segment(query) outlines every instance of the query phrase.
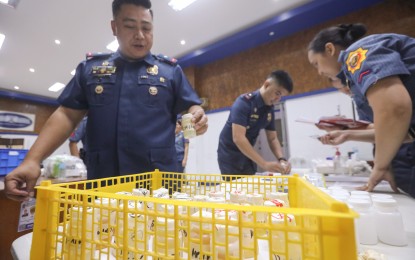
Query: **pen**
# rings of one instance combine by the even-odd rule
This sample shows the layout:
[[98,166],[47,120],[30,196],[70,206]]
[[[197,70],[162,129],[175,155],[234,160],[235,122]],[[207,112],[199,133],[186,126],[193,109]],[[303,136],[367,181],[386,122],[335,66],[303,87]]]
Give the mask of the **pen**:
[[357,122],[356,121],[355,110],[355,105],[353,99],[352,100],[352,107],[353,119],[353,123]]
[[321,136],[317,135],[310,135],[312,136],[308,136],[314,139],[320,140],[321,138]]

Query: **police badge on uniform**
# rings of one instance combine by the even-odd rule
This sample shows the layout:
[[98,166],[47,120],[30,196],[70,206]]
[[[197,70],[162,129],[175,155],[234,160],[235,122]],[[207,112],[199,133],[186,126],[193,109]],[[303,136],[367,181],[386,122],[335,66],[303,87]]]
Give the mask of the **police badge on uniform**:
[[102,85],[97,85],[95,88],[95,93],[97,94],[101,94],[103,91],[104,90]]
[[369,51],[366,49],[362,49],[361,47],[356,50],[352,52],[350,52],[346,61],[346,63],[348,71],[354,74],[354,72],[361,69],[361,66],[363,62],[366,58],[366,53]]
[[157,95],[158,91],[158,90],[155,86],[151,86],[149,89],[150,96],[151,95]]

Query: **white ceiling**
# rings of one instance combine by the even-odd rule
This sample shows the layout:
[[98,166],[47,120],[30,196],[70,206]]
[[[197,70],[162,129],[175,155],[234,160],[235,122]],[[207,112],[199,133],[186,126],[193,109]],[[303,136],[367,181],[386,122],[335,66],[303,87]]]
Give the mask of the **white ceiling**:
[[[0,4],[0,33],[6,34],[6,39],[0,51],[0,88],[4,90],[16,91],[13,86],[20,86],[19,92],[55,98],[61,93],[47,91],[49,87],[56,82],[67,83],[71,77],[70,73],[80,61],[84,59],[87,52],[107,52],[106,45],[114,40],[109,23],[112,18],[111,7],[112,0],[20,0],[19,5],[14,9]],[[155,27],[153,53],[161,53],[174,57],[179,57],[231,35],[283,12],[312,1],[310,0],[199,0],[180,12],[173,11],[168,5],[169,0],[152,0]],[[55,38],[61,41],[60,46],[54,43]],[[187,41],[185,47],[180,44],[181,40]],[[29,72],[29,68],[35,68],[35,73]]]

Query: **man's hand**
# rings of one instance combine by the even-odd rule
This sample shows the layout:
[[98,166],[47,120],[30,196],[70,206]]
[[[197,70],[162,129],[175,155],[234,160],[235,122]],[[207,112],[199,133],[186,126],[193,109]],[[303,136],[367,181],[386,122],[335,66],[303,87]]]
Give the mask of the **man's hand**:
[[208,127],[208,119],[203,109],[201,108],[196,108],[198,109],[193,109],[193,111],[191,112],[193,115],[192,121],[195,125],[195,128],[197,135],[201,135],[205,133],[207,131]]
[[288,162],[275,162],[273,161],[271,162],[268,161],[263,164],[265,165],[261,165],[261,169],[262,167],[264,171],[274,172],[278,172],[284,175],[289,174],[291,170],[291,164]]
[[29,198],[34,196],[34,189],[37,180],[40,175],[40,167],[39,163],[30,161],[24,161],[23,163],[11,172],[5,177],[5,193],[8,198],[19,201],[28,200]]
[[281,172],[282,175],[286,175],[290,173],[291,169],[291,165],[290,162],[282,160],[281,162],[280,160],[280,164],[284,170],[282,171]]
[[359,190],[362,190],[370,192],[374,190],[375,186],[381,182],[382,180],[386,180],[390,185],[393,191],[397,193],[399,193],[399,191],[395,182],[393,174],[390,167],[386,169],[377,169],[376,166],[375,166],[370,176],[367,184],[361,187],[356,188]]

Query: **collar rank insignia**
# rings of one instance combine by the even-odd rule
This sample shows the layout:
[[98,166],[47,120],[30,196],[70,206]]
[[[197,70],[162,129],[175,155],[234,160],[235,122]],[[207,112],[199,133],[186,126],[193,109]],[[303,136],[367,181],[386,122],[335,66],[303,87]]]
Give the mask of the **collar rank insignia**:
[[159,66],[155,65],[151,67],[148,67],[147,69],[147,73],[151,75],[157,75],[158,73],[158,67]]
[[99,77],[105,76],[109,76],[115,73],[116,69],[116,67],[114,66],[93,66],[92,69],[92,74]]

